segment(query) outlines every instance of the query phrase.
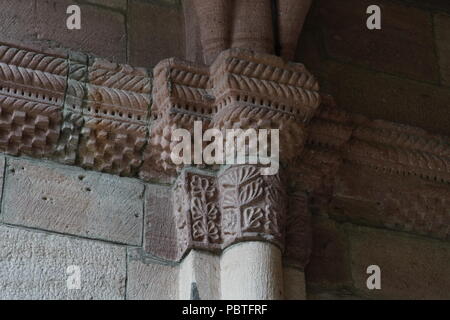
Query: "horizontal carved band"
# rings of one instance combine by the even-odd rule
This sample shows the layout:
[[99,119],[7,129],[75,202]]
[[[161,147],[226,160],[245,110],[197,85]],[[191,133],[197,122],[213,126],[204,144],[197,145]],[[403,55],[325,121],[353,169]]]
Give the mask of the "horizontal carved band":
[[[340,110],[324,95],[321,109],[315,112],[320,100],[316,81],[301,64],[291,64],[270,55],[256,54],[247,50],[230,50],[223,53],[209,68],[174,59],[165,60],[154,69],[154,80],[148,71],[74,53],[67,57],[15,48],[7,45],[0,45],[0,151],[9,154],[45,158],[94,170],[152,180],[164,177],[174,178],[177,169],[170,160],[171,140],[172,131],[177,128],[192,130],[194,121],[203,120],[203,128],[280,128],[281,156],[289,164],[287,173],[296,190],[335,199],[358,197],[357,191],[340,194],[336,191],[343,167],[360,173],[361,190],[372,182],[364,179],[372,174],[390,181],[389,191],[379,187],[372,199],[382,207],[392,208],[392,218],[382,217],[367,222],[447,239],[449,235],[448,222],[450,214],[446,206],[449,200],[450,166],[450,141],[448,137],[434,135],[417,128],[380,121],[374,121]],[[397,184],[407,180],[417,184],[420,191],[406,201],[405,190]]]
[[154,120],[151,133],[152,138],[147,148],[149,157],[156,155],[153,159],[159,166],[172,173],[183,168],[171,164],[170,155],[173,146],[172,131],[176,128],[186,129],[192,133],[195,121],[202,121],[204,130],[211,128],[224,129],[280,129],[281,161],[292,161],[304,145],[304,128],[313,116],[320,103],[317,81],[302,64],[286,62],[280,58],[247,50],[232,49],[222,53],[210,67],[201,67],[176,59],[170,59],[162,62],[155,68],[154,103],[152,107],[152,116]]

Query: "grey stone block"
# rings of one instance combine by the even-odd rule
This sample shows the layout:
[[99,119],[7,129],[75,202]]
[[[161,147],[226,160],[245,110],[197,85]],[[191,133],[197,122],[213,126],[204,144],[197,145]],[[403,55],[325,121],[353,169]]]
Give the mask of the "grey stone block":
[[[49,234],[0,225],[0,300],[7,299],[30,299],[34,300],[41,299],[124,299],[126,272],[126,248],[115,245],[111,245],[96,241],[92,241]],[[80,289],[69,289],[66,283],[75,283],[70,279],[77,274],[67,271],[70,266],[79,266],[80,284]]]
[[127,283],[127,300],[169,300],[178,299],[178,278],[179,270],[178,266],[174,266],[158,263],[154,261],[146,261],[142,258],[140,249],[131,249],[128,254]]
[[178,243],[176,231],[175,218],[172,209],[172,188],[165,186],[151,185],[147,185],[145,200],[145,215],[144,219],[145,223],[144,230],[144,248],[147,253],[162,259],[174,261],[178,259],[178,252],[177,247]]
[[8,158],[1,220],[9,224],[18,225],[85,237],[133,245],[140,245],[142,241],[143,209],[143,203],[144,185],[137,180],[85,171],[77,168],[41,162],[36,162],[20,159]]

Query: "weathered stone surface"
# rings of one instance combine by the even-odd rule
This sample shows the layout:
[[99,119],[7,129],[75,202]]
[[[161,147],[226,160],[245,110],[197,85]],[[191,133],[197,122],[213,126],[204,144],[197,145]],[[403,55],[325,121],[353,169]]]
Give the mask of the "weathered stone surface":
[[109,7],[114,9],[125,10],[126,10],[127,6],[127,0],[87,0],[86,2],[93,4],[98,5]]
[[315,216],[312,223],[313,237],[313,246],[310,261],[305,272],[307,285],[321,286],[325,286],[329,288],[339,287],[345,285],[351,284],[351,271],[349,261],[349,251],[347,238],[344,231],[332,220],[322,217]]
[[369,6],[375,4],[370,0],[349,0],[345,1],[321,0],[316,5],[318,9],[317,16],[311,18],[318,22],[323,29],[326,49],[329,55],[338,59],[371,67],[376,70],[403,75],[413,79],[437,82],[439,78],[439,72],[437,62],[437,58],[433,49],[434,44],[432,23],[430,14],[426,11],[385,0],[377,1],[382,11],[382,29],[373,31],[366,28],[366,11]]
[[183,300],[219,300],[221,296],[220,287],[220,256],[212,254],[211,253],[197,250],[192,250],[180,265],[179,284],[179,298]]
[[284,299],[289,300],[306,300],[306,289],[305,276],[304,272],[296,268],[288,267],[284,267],[283,270],[284,292]]
[[[450,245],[445,242],[417,237],[404,234],[361,227],[348,226],[351,245],[351,253],[352,273],[354,285],[362,296],[373,298],[402,299],[450,299],[450,293],[448,289],[450,285]],[[367,289],[366,282],[369,275],[365,272],[370,265],[378,265],[381,269],[381,290],[375,290],[371,291]]]
[[3,203],[2,222],[86,237],[135,245],[141,245],[143,211],[142,213],[144,186],[138,181],[90,172],[74,168],[43,163],[37,163],[26,160],[8,158],[8,164]]
[[129,63],[139,66],[152,67],[162,60],[171,57],[184,57],[184,51],[183,15],[181,11],[174,6],[153,4],[140,0],[129,0],[128,17],[129,27],[132,31],[129,35],[128,45],[129,49]]
[[[4,195],[3,194],[4,177],[6,161],[4,156],[2,155],[0,155],[0,194]],[[0,213],[0,220],[1,218],[1,211]]]
[[[334,190],[334,196],[329,208],[329,214],[343,220],[361,224],[409,232],[446,240],[450,239],[449,187],[445,184],[434,184],[427,182],[415,175],[405,175],[401,179],[391,174],[382,174],[378,171],[360,167],[343,165],[336,178]],[[395,170],[389,171],[395,174]],[[408,159],[412,159],[411,155]]]
[[1,4],[0,17],[0,21],[2,21],[0,28],[0,41],[9,42],[20,42],[24,44],[32,43],[35,39],[34,31],[36,26],[34,19],[35,12],[34,7],[34,1],[26,0],[3,0]]
[[142,68],[134,68],[128,65],[117,64],[101,59],[90,59],[86,89],[86,94],[83,105],[83,117],[85,122],[81,132],[79,148],[79,162],[83,167],[109,173],[113,173],[125,176],[133,176],[142,163],[142,151],[148,139],[148,113],[150,108],[151,94],[151,79],[148,71]]
[[450,85],[450,15],[442,14],[436,14],[434,17],[434,23],[436,35],[436,41],[439,59],[440,70],[443,83],[446,85]]
[[[125,248],[119,246],[106,244],[94,241],[83,240],[8,227],[0,226],[0,300],[19,299],[101,299],[124,299],[125,295],[126,263],[126,255]],[[69,290],[67,286],[68,274],[66,269],[70,266],[80,266],[81,280],[81,290]]]
[[221,297],[225,300],[276,300],[283,299],[284,293],[282,258],[282,252],[274,245],[266,242],[249,241],[237,244],[225,250],[221,257]]
[[79,4],[82,13],[80,30],[69,30],[66,26],[66,20],[68,16],[66,12],[68,6],[74,3],[70,0],[42,0],[36,1],[36,31],[38,40],[48,41],[55,47],[61,46],[92,53],[107,58],[116,62],[126,62],[126,30],[125,17],[123,13],[92,5],[86,4]]
[[6,45],[0,45],[0,151],[16,155],[24,154],[35,157],[49,157],[55,149],[59,136],[62,117],[62,111],[68,68],[68,64],[66,58],[17,48]]
[[128,249],[127,298],[129,300],[167,300],[178,299],[178,267],[162,264],[156,261],[152,261],[148,259],[142,258],[140,249]]
[[318,76],[323,90],[332,94],[335,98],[338,105],[348,111],[365,115],[375,119],[382,119],[420,127],[432,132],[450,135],[450,110],[447,105],[450,100],[450,89],[400,78],[386,74],[372,72],[352,66],[331,61],[323,61]]
[[178,259],[178,246],[175,222],[175,218],[173,214],[172,205],[172,193],[170,187],[147,184],[146,190],[145,201],[144,226],[144,251],[160,258],[174,261]]
[[[251,49],[263,53],[277,53],[287,60],[292,60],[299,36],[307,13],[311,4],[310,0],[299,1],[295,0],[286,0],[278,1],[276,9],[270,2],[265,0],[243,1],[237,1],[233,3],[229,1],[215,0],[206,1],[198,0],[184,2],[187,29],[200,34],[187,38],[188,48],[187,56],[192,57],[197,57],[198,53],[191,50],[200,50],[203,60],[207,64],[211,64],[222,51],[231,48],[242,48]],[[274,26],[273,17],[278,14],[278,25]],[[197,35],[201,38],[201,46],[197,45]]]

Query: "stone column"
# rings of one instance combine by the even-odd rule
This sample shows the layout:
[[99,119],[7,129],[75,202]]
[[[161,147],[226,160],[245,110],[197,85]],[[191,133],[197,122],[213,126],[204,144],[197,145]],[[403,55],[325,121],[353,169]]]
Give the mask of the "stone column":
[[284,289],[282,259],[282,252],[278,247],[270,243],[266,242],[249,241],[233,245],[224,251],[221,258],[221,298],[227,300],[278,300],[284,298]]
[[[283,263],[285,248],[287,209],[288,200],[286,194],[287,183],[283,177],[283,168],[294,165],[305,143],[306,135],[305,127],[317,109],[320,102],[317,82],[302,64],[289,63],[278,57],[243,49],[231,49],[221,53],[209,68],[172,59],[161,63],[155,70],[154,104],[152,110],[156,120],[153,124],[150,154],[159,155],[161,166],[167,169],[175,167],[170,163],[171,129],[181,127],[192,133],[193,121],[202,120],[205,128],[214,128],[224,133],[229,129],[240,129],[244,136],[255,132],[245,133],[246,129],[255,129],[257,137],[263,134],[267,143],[266,147],[261,148],[261,142],[257,142],[257,156],[253,152],[254,141],[247,142],[238,133],[231,142],[235,150],[245,150],[244,155],[239,152],[234,159],[243,161],[227,162],[218,173],[217,166],[198,168],[173,168],[181,172],[174,186],[173,205],[176,223],[177,261],[183,260],[184,276],[180,278],[180,288],[183,297],[191,296],[190,286],[199,278],[200,265],[192,257],[197,250],[205,250],[220,256],[220,297],[224,299],[280,299],[284,298]],[[265,170],[268,157],[272,160],[271,168],[276,170]],[[196,284],[201,298],[203,290]],[[298,283],[303,281],[296,275],[295,279]],[[230,142],[225,133],[227,147]],[[230,155],[226,147],[226,159]]]
[[225,169],[219,176],[218,181],[220,193],[220,209],[222,213],[222,230],[225,250],[221,258],[221,290],[223,299],[255,300],[283,298],[282,251],[284,244],[284,234],[286,215],[286,201],[284,187],[280,174],[262,176],[260,167],[249,165],[236,165]]
[[204,62],[207,64],[211,64],[220,53],[229,47],[229,24],[228,22],[231,18],[230,13],[232,5],[231,1],[227,0],[192,0],[192,4],[194,7],[200,27],[200,37],[203,50]]

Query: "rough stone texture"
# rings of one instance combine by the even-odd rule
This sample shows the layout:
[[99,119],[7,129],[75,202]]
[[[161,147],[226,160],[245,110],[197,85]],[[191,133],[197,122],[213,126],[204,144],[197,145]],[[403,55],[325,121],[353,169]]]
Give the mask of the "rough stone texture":
[[382,11],[382,30],[370,31],[366,26],[366,9],[374,3],[370,0],[348,0],[344,1],[326,0],[320,0],[316,5],[318,9],[313,20],[320,24],[324,31],[325,46],[328,54],[333,57],[350,63],[365,65],[380,71],[402,75],[419,80],[437,82],[439,78],[439,73],[436,56],[433,49],[434,45],[433,32],[431,15],[427,12],[413,7],[385,0],[377,1]]
[[178,250],[178,246],[176,234],[175,220],[173,215],[172,204],[172,193],[170,187],[154,185],[148,184],[146,189],[145,204],[144,229],[144,249],[146,252],[164,259],[171,260],[177,260]]
[[[311,1],[284,0],[278,1],[276,13],[270,1],[264,0],[242,1],[232,1],[213,0],[207,1],[194,0],[188,1],[184,5],[187,29],[200,34],[201,46],[197,43],[197,35],[187,38],[188,44],[187,57],[198,57],[198,53],[189,50],[202,50],[203,60],[207,64],[211,64],[222,51],[231,48],[242,48],[251,49],[263,53],[274,53],[278,50],[280,55],[288,60],[292,59],[303,24],[310,7]],[[274,15],[278,15],[278,26],[273,26],[273,19]]]
[[[4,156],[2,155],[0,155],[0,195],[4,196],[3,195],[3,193],[4,177],[6,161]],[[1,218],[1,211],[0,213],[0,220]],[[2,197],[1,200],[3,201]]]
[[333,198],[328,209],[329,214],[338,219],[355,223],[404,231],[449,241],[450,235],[449,189],[446,184],[435,184],[429,183],[413,175],[401,177],[403,179],[387,174],[382,174],[378,171],[365,169],[360,167],[343,165],[335,179]]
[[129,63],[135,65],[147,67],[152,67],[162,60],[171,57],[184,57],[184,51],[183,15],[181,11],[174,6],[153,4],[140,0],[130,0],[128,10],[128,24],[130,32],[128,41],[129,55]]
[[306,281],[309,286],[334,288],[351,284],[351,272],[347,238],[345,234],[335,222],[327,218],[315,216],[312,223],[313,237],[313,246],[310,261],[305,271],[306,277]]
[[0,130],[0,151],[15,155],[26,155],[34,157],[49,157],[55,149],[59,137],[62,118],[62,110],[65,92],[68,67],[67,61],[64,57],[30,51],[0,44]]
[[298,269],[290,267],[284,267],[283,270],[284,292],[284,299],[289,300],[306,300],[306,291],[305,276],[304,272]]
[[84,0],[88,3],[94,4],[97,5],[104,6],[116,9],[125,11],[127,7],[127,0]]
[[32,43],[35,39],[35,27],[34,16],[35,12],[34,7],[34,1],[26,0],[3,0],[1,4],[0,17],[0,21],[2,21],[0,28],[0,41],[11,42],[19,42],[26,44]]
[[152,81],[147,70],[142,68],[134,68],[128,65],[117,64],[101,59],[89,59],[89,66],[85,100],[83,106],[83,117],[85,122],[81,131],[79,147],[79,163],[85,168],[126,176],[134,176],[142,162],[142,151],[148,140],[148,115],[150,107]]
[[40,0],[36,2],[36,26],[37,38],[42,41],[49,41],[52,46],[61,46],[70,48],[76,50],[86,51],[109,59],[121,63],[126,62],[126,21],[125,17],[122,13],[97,6],[86,4],[80,4],[81,12],[81,30],[68,30],[66,26],[66,21],[68,16],[66,12],[68,6],[73,4],[73,0]]
[[281,252],[275,245],[264,242],[244,242],[233,246],[224,251],[221,257],[221,297],[225,300],[274,300],[283,299],[284,288]]
[[166,265],[156,261],[147,260],[142,257],[140,249],[128,249],[127,286],[127,300],[165,300],[178,299],[178,267]]
[[189,254],[183,261],[180,266],[179,281],[179,298],[183,300],[219,300],[221,296],[220,287],[220,256],[209,253],[196,250],[192,250]]
[[[243,165],[237,165],[226,169],[217,177],[208,172],[202,172],[198,170],[187,169],[179,177],[175,185],[172,197],[174,213],[172,219],[176,220],[176,231],[178,247],[178,255],[176,260],[180,260],[190,249],[199,249],[218,252],[236,243],[244,241],[267,241],[275,244],[282,248],[284,244],[284,227],[286,219],[286,200],[282,179],[279,174],[273,175],[262,175],[259,166]],[[160,222],[160,230],[171,231],[167,227],[167,222]],[[156,255],[161,251],[158,247]],[[304,240],[301,236],[297,239]]]
[[[412,236],[404,234],[361,227],[348,226],[351,245],[351,253],[352,273],[354,284],[361,296],[372,298],[403,299],[450,299],[450,247],[449,243]],[[381,269],[381,290],[368,290],[366,286],[367,277],[366,270],[369,265],[378,265]]]
[[[0,300],[19,299],[71,299],[124,299],[125,295],[126,261],[126,255],[125,248],[93,241],[82,240],[19,229],[4,226],[0,226]],[[81,290],[67,290],[67,268],[73,265],[79,266],[81,273]]]
[[434,21],[438,54],[439,58],[439,62],[442,80],[443,84],[450,86],[450,15],[442,14],[436,14],[434,17]]
[[84,171],[79,169],[51,164],[39,163],[26,160],[8,158],[8,164],[3,203],[2,221],[11,224],[43,229],[63,233],[135,245],[140,245],[142,240],[143,198],[144,188],[142,183],[134,180]]
[[450,89],[401,78],[387,74],[370,72],[353,66],[330,61],[322,62],[322,68],[318,77],[324,91],[332,94],[339,105],[347,111],[363,114],[375,119],[382,119],[417,126],[433,132],[450,135],[450,110],[447,105],[450,100]]

